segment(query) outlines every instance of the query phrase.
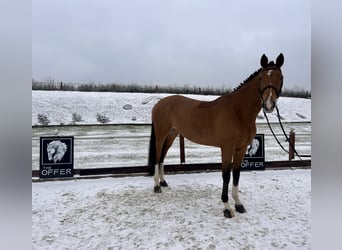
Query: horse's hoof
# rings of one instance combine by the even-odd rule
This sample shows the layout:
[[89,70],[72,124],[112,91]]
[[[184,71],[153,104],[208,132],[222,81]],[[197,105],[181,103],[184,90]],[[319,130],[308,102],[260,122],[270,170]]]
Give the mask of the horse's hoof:
[[226,209],[223,211],[225,217],[228,218],[232,218],[233,216],[230,210]]
[[164,187],[168,187],[168,185],[166,181],[165,180],[161,182],[160,181],[160,186]]
[[160,186],[155,186],[154,188],[154,192],[157,193],[161,193],[162,191]]
[[241,204],[237,204],[239,205],[235,205],[235,208],[237,212],[241,213],[245,213],[246,211],[243,205]]

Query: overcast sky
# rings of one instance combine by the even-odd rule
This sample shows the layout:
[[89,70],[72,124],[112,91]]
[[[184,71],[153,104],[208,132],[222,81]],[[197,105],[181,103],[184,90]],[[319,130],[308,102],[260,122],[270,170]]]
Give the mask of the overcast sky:
[[282,52],[285,58],[283,69],[285,89],[294,87],[311,90],[311,33],[310,0],[253,0],[249,1],[179,0],[106,0],[89,1],[83,0],[32,0],[32,78],[36,80],[52,79],[56,81],[71,82],[132,83],[145,84],[235,87],[252,73],[260,67],[260,57],[264,52],[272,61]]

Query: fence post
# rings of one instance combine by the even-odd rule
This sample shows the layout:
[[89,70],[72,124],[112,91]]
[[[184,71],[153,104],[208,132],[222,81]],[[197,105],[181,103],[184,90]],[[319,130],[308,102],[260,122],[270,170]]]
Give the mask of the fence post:
[[295,147],[295,133],[293,128],[291,128],[289,136],[289,160],[290,162],[293,158],[294,160],[294,150],[293,150]]
[[185,156],[184,141],[184,137],[181,135],[179,135],[180,145],[180,162],[181,164],[185,163]]

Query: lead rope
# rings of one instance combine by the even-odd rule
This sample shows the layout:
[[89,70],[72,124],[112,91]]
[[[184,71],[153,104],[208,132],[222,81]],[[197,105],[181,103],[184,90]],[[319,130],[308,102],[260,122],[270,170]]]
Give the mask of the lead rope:
[[271,126],[267,115],[264,109],[262,109],[265,117],[267,121],[267,123],[272,133],[272,134],[281,148],[287,153],[289,153],[282,145],[275,134]]
[[[293,145],[290,141],[284,129],[281,121],[280,116],[279,110],[277,105],[275,105],[277,113],[278,120],[283,133],[286,139],[286,140],[289,144],[292,149],[301,161],[302,161],[302,159],[301,157],[295,149]],[[282,145],[275,134],[271,126],[267,115],[264,109],[263,108],[263,112],[265,117],[267,121],[267,123],[274,137],[281,148],[288,154],[290,153],[282,146]]]
[[277,105],[275,105],[277,113],[278,120],[281,128],[285,137],[289,144],[291,148],[301,161],[302,161],[302,158],[301,157],[296,150],[294,146],[289,139],[285,131],[281,121],[280,116],[279,110]]

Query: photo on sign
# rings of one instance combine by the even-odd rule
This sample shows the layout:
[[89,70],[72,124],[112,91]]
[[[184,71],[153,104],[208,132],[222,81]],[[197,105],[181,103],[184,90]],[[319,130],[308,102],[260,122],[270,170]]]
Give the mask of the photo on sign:
[[248,145],[245,155],[245,157],[249,158],[253,158],[258,157],[262,158],[264,154],[263,149],[263,143],[262,136],[257,134],[250,145]]
[[60,162],[63,158],[67,150],[67,145],[64,143],[58,140],[59,141],[54,141],[50,142],[47,146],[48,159],[49,161],[53,161],[55,163]]
[[51,165],[58,164],[72,164],[72,153],[71,140],[68,138],[62,139],[64,138],[43,138],[42,141],[41,153],[42,159],[42,165],[47,165],[47,164]]
[[253,139],[252,143],[249,146],[248,144],[246,155],[248,155],[250,157],[255,156],[260,146],[260,144],[258,140],[257,139]]

